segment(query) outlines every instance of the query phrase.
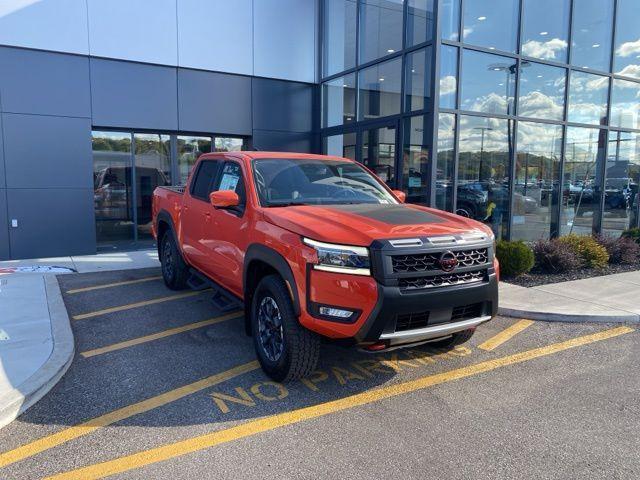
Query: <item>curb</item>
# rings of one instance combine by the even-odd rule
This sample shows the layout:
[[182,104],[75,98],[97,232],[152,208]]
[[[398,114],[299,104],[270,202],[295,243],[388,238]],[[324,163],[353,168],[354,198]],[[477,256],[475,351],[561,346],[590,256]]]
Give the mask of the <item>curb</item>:
[[621,315],[609,315],[573,314],[566,314],[538,311],[531,311],[505,307],[498,307],[498,315],[509,317],[524,318],[538,321],[559,322],[582,323],[640,323],[640,315],[635,314]]
[[0,398],[0,428],[8,424],[42,398],[60,380],[71,364],[74,356],[74,339],[66,309],[56,277],[52,275],[44,275],[44,280],[50,319],[53,344],[53,350],[46,362],[35,373],[16,388]]

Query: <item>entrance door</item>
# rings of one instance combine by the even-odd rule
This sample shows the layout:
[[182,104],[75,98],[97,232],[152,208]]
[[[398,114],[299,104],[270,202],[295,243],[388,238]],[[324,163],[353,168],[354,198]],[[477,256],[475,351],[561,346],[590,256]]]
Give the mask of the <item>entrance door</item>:
[[379,125],[367,126],[362,128],[359,133],[359,156],[358,160],[375,173],[392,188],[396,188],[397,178],[397,154],[396,150],[397,140],[397,126],[395,122]]
[[134,204],[132,178],[131,151],[131,135],[127,133],[94,131],[92,139],[93,150],[94,180],[94,202],[97,240],[99,244],[130,244],[134,239]]

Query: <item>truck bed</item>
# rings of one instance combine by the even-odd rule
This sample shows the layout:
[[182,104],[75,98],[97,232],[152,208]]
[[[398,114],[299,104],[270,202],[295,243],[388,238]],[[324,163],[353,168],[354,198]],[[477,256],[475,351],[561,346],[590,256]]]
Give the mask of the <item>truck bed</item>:
[[175,226],[179,224],[178,216],[182,206],[183,200],[183,196],[187,187],[183,185],[181,186],[160,186],[155,189],[153,193],[152,210],[154,222],[153,223],[152,233],[155,239],[156,237],[156,220],[159,212],[163,210],[170,215]]
[[186,185],[180,185],[176,186],[160,186],[156,188],[161,189],[165,189],[175,193],[184,194],[184,193],[186,189]]

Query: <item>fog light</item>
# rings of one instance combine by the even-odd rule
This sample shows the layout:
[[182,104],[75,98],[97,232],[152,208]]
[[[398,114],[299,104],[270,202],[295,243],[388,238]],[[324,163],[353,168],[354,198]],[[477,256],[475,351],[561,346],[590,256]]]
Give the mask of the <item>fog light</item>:
[[339,318],[350,318],[353,313],[352,311],[335,308],[321,306],[319,308],[319,312],[321,315],[334,317]]

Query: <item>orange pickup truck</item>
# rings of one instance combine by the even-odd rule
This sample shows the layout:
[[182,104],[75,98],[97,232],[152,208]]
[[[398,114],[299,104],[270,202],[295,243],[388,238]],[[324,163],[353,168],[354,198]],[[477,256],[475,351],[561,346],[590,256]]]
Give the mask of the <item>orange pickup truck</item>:
[[170,288],[214,288],[214,301],[220,309],[244,308],[246,333],[253,336],[256,353],[265,372],[278,382],[306,376],[316,368],[322,340],[326,339],[375,352],[436,341],[441,345],[455,345],[468,341],[477,326],[490,320],[497,312],[499,267],[494,254],[494,238],[491,229],[481,223],[446,212],[404,203],[404,192],[393,191],[364,166],[344,158],[317,155],[267,152],[233,152],[201,155],[185,187],[158,187],[153,194],[153,233],[156,238],[165,284]]

